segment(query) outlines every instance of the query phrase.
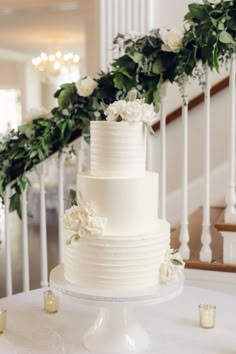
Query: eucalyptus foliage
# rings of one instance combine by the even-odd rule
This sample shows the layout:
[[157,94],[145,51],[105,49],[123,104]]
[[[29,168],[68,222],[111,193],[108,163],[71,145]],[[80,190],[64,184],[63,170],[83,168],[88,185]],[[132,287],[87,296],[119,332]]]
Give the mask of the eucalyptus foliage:
[[[83,97],[78,94],[75,83],[64,84],[56,91],[55,96],[58,100],[58,106],[52,110],[50,119],[39,118],[21,126],[16,130],[12,130],[0,143],[0,196],[2,200],[7,185],[12,182],[12,192],[10,204],[10,211],[16,210],[21,216],[20,199],[21,193],[30,182],[24,172],[33,168],[42,161],[82,134],[87,141],[89,141],[89,124],[91,120],[101,120],[105,119],[103,111],[105,106],[117,100],[126,98],[130,90],[135,87],[140,97],[144,97],[147,103],[154,103],[155,110],[158,111],[160,86],[166,80],[181,84],[186,76],[196,76],[195,69],[199,61],[218,71],[221,63],[228,60],[235,51],[236,25],[236,0],[228,1],[222,1],[218,4],[206,0],[201,4],[189,4],[189,11],[185,17],[185,26],[182,47],[178,52],[164,51],[162,47],[163,43],[159,29],[154,30],[143,36],[139,36],[133,39],[119,34],[114,41],[115,46],[122,38],[123,42],[123,54],[112,62],[111,69],[107,72],[100,72],[96,79],[97,87],[89,97]],[[199,79],[202,75],[198,73]]]

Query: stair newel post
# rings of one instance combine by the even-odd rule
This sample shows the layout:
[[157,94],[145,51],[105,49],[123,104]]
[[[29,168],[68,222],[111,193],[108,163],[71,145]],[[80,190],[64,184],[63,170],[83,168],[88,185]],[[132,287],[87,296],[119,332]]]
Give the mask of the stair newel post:
[[230,65],[230,79],[229,83],[230,99],[230,117],[229,132],[228,137],[229,135],[228,158],[228,184],[226,194],[226,207],[224,219],[225,219],[225,223],[236,223],[236,212],[235,205],[236,201],[235,190],[235,130],[236,126],[235,121],[236,117],[235,106],[236,88],[235,84],[235,54],[233,54],[231,58]]
[[29,291],[30,287],[30,282],[29,261],[29,254],[28,233],[28,224],[27,203],[27,186],[24,191],[22,193],[21,203],[22,213],[22,238],[23,258],[23,291]]
[[11,297],[12,293],[12,272],[11,251],[11,243],[10,239],[9,220],[9,209],[10,203],[11,189],[10,185],[8,185],[5,190],[4,200],[5,208],[5,257],[6,277],[6,295]]
[[205,127],[204,137],[205,139],[205,150],[204,173],[204,192],[203,215],[203,219],[202,228],[201,241],[202,245],[200,253],[200,261],[211,262],[212,260],[212,251],[210,246],[211,242],[210,223],[210,98],[211,100],[210,93],[210,73],[209,68],[206,63],[203,67],[205,76],[204,97],[204,105]]
[[186,260],[190,258],[190,249],[188,245],[189,240],[188,219],[188,106],[187,83],[187,77],[184,77],[183,82],[181,85],[180,89],[182,97],[182,114],[183,148],[183,154],[182,177],[182,216],[181,220],[179,240],[180,240],[180,246],[179,250],[182,256]]
[[63,263],[64,240],[64,228],[63,224],[64,206],[64,170],[65,156],[66,152],[63,150],[59,153],[58,162],[58,193],[59,193],[58,197],[59,201],[58,216],[58,227],[59,247],[59,264]]
[[165,220],[166,218],[166,115],[165,106],[166,96],[167,82],[163,83],[160,89],[160,128],[161,144],[160,171],[160,217]]
[[41,279],[40,286],[43,287],[47,287],[48,285],[48,269],[47,248],[47,235],[46,214],[46,206],[45,193],[46,195],[45,188],[45,163],[43,163],[39,166],[38,170],[40,183],[40,249],[41,271]]

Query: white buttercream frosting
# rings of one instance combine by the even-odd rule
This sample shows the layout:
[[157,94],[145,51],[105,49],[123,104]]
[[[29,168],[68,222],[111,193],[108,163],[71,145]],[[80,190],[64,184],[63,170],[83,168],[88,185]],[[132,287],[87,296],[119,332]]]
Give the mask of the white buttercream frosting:
[[[78,241],[65,245],[64,256],[64,269],[66,280],[86,288],[105,289],[121,291],[128,290],[143,290],[157,287],[160,282],[160,267],[165,258],[166,251],[169,247],[170,237],[170,225],[165,221],[158,219],[158,174],[145,171],[146,159],[146,131],[142,122],[91,122],[91,171],[77,176],[77,193],[81,192],[84,200],[93,204],[97,215],[105,217],[107,221],[104,232],[92,234],[88,238],[83,233]],[[75,231],[65,228],[65,241],[72,236]]]
[[[79,242],[73,243],[65,248],[65,275],[66,279],[81,286],[93,288],[124,290],[152,288],[158,286],[158,277],[160,265],[164,258],[166,250],[169,246],[169,224],[161,220],[156,220],[156,230],[150,233],[130,234],[120,234],[112,235],[106,234],[99,237],[93,236],[88,238],[83,236]],[[66,230],[65,239],[69,236]]]
[[91,175],[110,177],[108,176],[119,177],[125,176],[129,177],[136,176],[141,176],[145,174],[146,160],[146,129],[142,122],[135,123],[121,122],[93,121],[91,123],[91,142],[90,146],[91,150],[91,157],[90,161],[91,167]]
[[141,231],[149,231],[156,219],[158,215],[158,173],[148,172],[143,177],[121,178],[113,178],[95,177],[84,174],[77,175],[77,185],[78,189],[82,194],[85,200],[93,201],[97,214],[107,217],[106,232],[109,233],[133,233]]

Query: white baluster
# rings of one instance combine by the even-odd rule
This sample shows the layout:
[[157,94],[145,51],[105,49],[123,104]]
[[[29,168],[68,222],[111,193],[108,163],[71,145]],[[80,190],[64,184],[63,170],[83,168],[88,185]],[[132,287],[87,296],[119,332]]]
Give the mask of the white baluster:
[[41,261],[41,279],[40,286],[43,287],[47,287],[48,285],[48,270],[47,249],[47,235],[46,216],[46,212],[45,191],[45,163],[42,163],[39,167],[40,191],[40,235],[41,245],[40,249]]
[[107,0],[106,6],[107,8],[107,18],[106,16],[107,24],[107,33],[106,31],[107,39],[107,55],[108,65],[109,67],[112,60],[113,52],[112,54],[113,40],[113,35],[112,31],[113,27],[112,20],[112,13],[113,1]]
[[126,19],[126,23],[127,23],[126,25],[127,31],[129,34],[132,30],[132,21],[133,13],[132,4],[132,0],[126,0],[126,8],[127,6],[126,11],[127,14]]
[[9,227],[9,210],[11,189],[9,184],[6,188],[5,193],[4,199],[5,209],[5,257],[6,277],[6,295],[11,297],[12,293],[12,274],[11,253],[11,245]]
[[138,3],[137,0],[133,0],[132,6],[133,10],[133,24],[134,22],[133,29],[136,32],[140,31],[139,30],[139,14],[140,8]]
[[180,247],[179,249],[182,256],[186,260],[190,258],[190,249],[188,245],[189,240],[188,219],[188,105],[187,84],[186,78],[183,84],[182,101],[182,115],[183,137],[183,154],[182,177],[182,217],[180,229],[180,237],[179,235],[180,243]]
[[59,156],[58,174],[59,194],[59,202],[58,217],[59,237],[59,264],[63,263],[64,240],[64,229],[63,225],[64,205],[64,165],[66,153],[65,151],[62,151]]
[[100,21],[100,66],[102,70],[107,70],[107,50],[106,33],[107,29],[105,20],[107,15],[106,10],[106,0],[100,0],[100,12],[99,16],[101,20]]
[[230,117],[229,132],[228,137],[229,135],[228,158],[228,183],[226,195],[226,204],[227,206],[225,212],[225,223],[236,223],[236,212],[235,205],[236,201],[235,190],[235,128],[236,126],[235,121],[236,117],[235,112],[235,100],[236,96],[235,77],[236,72],[235,71],[235,56],[231,57],[230,74],[230,82],[229,86],[230,96]]
[[126,32],[126,15],[125,0],[120,0],[120,13],[119,11],[120,15],[120,32],[123,34],[127,33]]
[[27,202],[27,187],[22,193],[21,208],[22,206],[22,236],[23,256],[23,291],[29,291],[30,287],[30,283],[29,264],[29,256],[28,235],[28,229]]
[[145,34],[146,30],[146,7],[147,5],[146,0],[141,0],[140,7],[140,30],[141,34]]
[[204,179],[204,194],[203,215],[203,219],[201,239],[202,247],[200,253],[200,261],[211,262],[212,258],[212,251],[210,247],[211,240],[210,225],[210,84],[209,69],[208,65],[204,65],[205,79],[206,84],[205,85],[204,92],[205,128],[205,156]]
[[166,219],[166,116],[165,107],[166,93],[167,83],[164,83],[161,88],[160,91],[160,122],[161,144],[161,151],[160,172],[160,216],[162,219]]

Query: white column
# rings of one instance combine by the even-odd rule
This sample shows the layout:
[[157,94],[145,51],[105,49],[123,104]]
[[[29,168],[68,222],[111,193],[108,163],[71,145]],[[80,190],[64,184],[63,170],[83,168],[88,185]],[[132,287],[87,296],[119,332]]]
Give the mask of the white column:
[[6,295],[11,297],[12,293],[12,274],[11,253],[11,245],[9,227],[9,213],[10,197],[10,193],[11,189],[9,184],[6,188],[5,193],[4,199],[5,209],[5,257],[6,277]]
[[47,287],[48,285],[48,269],[47,248],[47,234],[46,217],[46,213],[45,192],[45,163],[42,163],[39,167],[40,189],[40,237],[41,245],[40,249],[41,267],[41,279],[40,286],[43,287]]
[[190,258],[190,249],[188,245],[189,240],[188,219],[188,105],[187,84],[187,80],[185,80],[183,88],[182,97],[182,115],[183,137],[183,154],[182,177],[182,217],[180,229],[180,237],[179,235],[180,243],[180,252],[182,256],[186,260]]
[[211,240],[210,225],[210,84],[209,69],[208,65],[204,65],[205,78],[205,82],[206,82],[204,90],[204,105],[205,127],[204,131],[205,143],[205,155],[204,178],[204,194],[203,215],[203,219],[201,239],[202,247],[200,253],[200,261],[211,262],[212,258],[212,251],[210,247]]
[[160,123],[161,145],[161,149],[160,170],[160,216],[162,219],[166,219],[166,115],[165,108],[166,92],[166,88],[167,84],[165,83],[161,86],[160,93]]
[[235,101],[236,97],[235,76],[235,55],[233,55],[231,59],[230,72],[230,81],[229,85],[230,101],[230,114],[229,135],[228,133],[229,138],[228,145],[229,143],[228,150],[228,184],[226,194],[226,203],[225,218],[224,216],[225,223],[236,223],[236,214],[235,203],[236,203],[235,188],[235,131],[236,126],[235,121],[236,117],[235,112]]
[[30,282],[29,261],[29,255],[28,234],[28,226],[27,205],[27,187],[22,193],[22,198],[21,202],[22,210],[22,238],[23,258],[23,291],[29,291],[30,287]]
[[59,244],[59,263],[61,264],[63,263],[64,239],[64,228],[63,224],[64,206],[64,169],[65,155],[65,151],[63,151],[59,153],[58,174],[58,190],[59,194],[58,199],[59,199],[58,218],[58,228],[59,234],[58,232]]

